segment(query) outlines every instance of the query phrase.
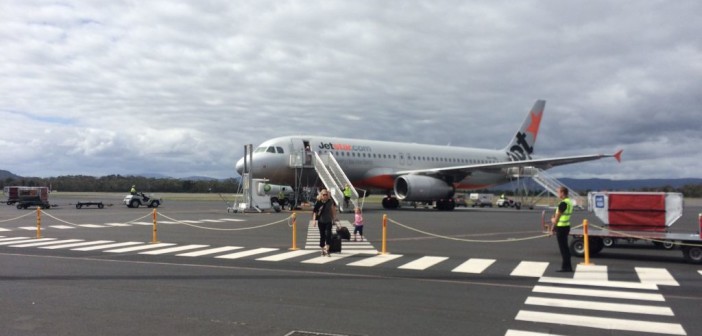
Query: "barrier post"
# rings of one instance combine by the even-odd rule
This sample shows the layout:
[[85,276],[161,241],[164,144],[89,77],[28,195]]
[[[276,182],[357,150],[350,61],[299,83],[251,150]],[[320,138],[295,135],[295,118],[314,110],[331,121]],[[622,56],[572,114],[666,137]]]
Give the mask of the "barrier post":
[[157,210],[155,209],[153,209],[153,230],[152,239],[151,243],[153,244],[158,243],[157,234]]
[[296,224],[296,214],[297,213],[293,212],[292,217],[292,248],[291,246],[290,250],[297,250],[299,249],[296,247],[296,231],[297,233]]
[[588,220],[584,218],[583,222],[584,248],[584,262],[580,264],[585,265],[590,265],[589,258],[589,241],[588,224]]
[[382,233],[381,254],[387,254],[387,248],[386,250],[387,244],[386,245],[387,237],[387,214],[383,214],[382,225]]
[[37,218],[36,222],[37,227],[36,232],[36,239],[40,239],[41,237],[41,207],[37,207],[36,209],[37,213],[36,219]]

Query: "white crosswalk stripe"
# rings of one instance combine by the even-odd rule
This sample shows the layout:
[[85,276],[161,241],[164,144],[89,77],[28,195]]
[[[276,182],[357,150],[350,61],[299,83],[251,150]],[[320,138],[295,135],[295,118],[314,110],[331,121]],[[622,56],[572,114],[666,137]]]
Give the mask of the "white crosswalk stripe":
[[205,245],[193,244],[194,245],[190,245],[178,246],[169,248],[150,251],[144,252],[140,252],[140,254],[151,255],[158,255],[176,252],[195,249],[206,247],[210,246],[209,245]]
[[39,248],[46,249],[58,249],[67,248],[78,247],[82,246],[95,245],[109,243],[113,242],[114,241],[103,240],[99,240],[97,241],[93,241],[83,242],[64,244],[59,245],[43,246]]
[[255,255],[259,254],[266,253],[278,250],[277,248],[257,248],[259,249],[249,250],[218,256],[214,257],[216,258],[229,259],[237,259]]
[[[550,283],[555,285],[536,285],[524,303],[526,307],[517,313],[515,320],[541,324],[570,326],[579,329],[598,329],[607,330],[608,335],[617,331],[653,333],[675,335],[688,335],[681,324],[666,320],[673,320],[674,314],[671,308],[660,304],[666,300],[658,291],[658,284],[678,285],[665,269],[643,268],[635,268],[641,282],[607,281],[607,266],[578,265],[573,278],[562,278],[540,277],[538,283]],[[509,329],[505,335],[533,335],[530,331]],[[546,311],[550,308],[558,309],[557,313]],[[651,321],[649,316],[657,316],[656,321]],[[614,314],[620,314],[625,317],[619,318]],[[579,330],[578,334],[586,332]]]
[[113,249],[104,251],[104,252],[115,253],[122,253],[139,251],[143,250],[159,248],[162,247],[176,245],[172,243],[156,243],[154,244],[148,244],[137,246],[118,248],[120,249]]
[[36,247],[48,245],[64,243],[68,243],[81,241],[83,240],[77,239],[71,239],[67,240],[54,240],[50,241],[34,242],[15,245],[11,245],[11,247]]
[[452,270],[452,272],[465,273],[471,273],[476,274],[481,273],[496,261],[493,259],[471,258]]
[[426,256],[400,266],[401,267],[397,267],[401,269],[424,270],[448,259],[447,257]]
[[[113,223],[115,222],[101,224],[93,223],[86,223],[67,225],[48,225],[42,228],[43,230],[49,228],[53,229],[66,230],[81,228],[98,228],[121,227],[127,227],[137,225],[148,226],[153,225],[153,221],[136,221],[138,222],[120,223]],[[182,224],[186,223],[191,224],[214,223],[218,223],[239,222],[246,221],[245,219],[235,218],[220,218],[218,219],[211,219],[189,220],[174,221],[158,220],[156,224]],[[38,228],[35,226],[23,226],[15,228],[19,230],[35,231]],[[10,232],[14,230],[11,228],[0,228],[0,232]]]
[[230,251],[233,250],[243,249],[243,247],[235,246],[225,246],[223,247],[213,248],[204,250],[191,252],[187,253],[179,254],[176,256],[194,257],[198,257],[213,254]]
[[548,266],[547,262],[522,261],[512,272],[510,275],[512,276],[535,277],[542,277],[546,270]]
[[117,247],[128,246],[139,245],[144,244],[141,242],[123,242],[119,243],[115,243],[92,246],[76,248],[71,249],[71,250],[80,251],[90,251],[107,249]]

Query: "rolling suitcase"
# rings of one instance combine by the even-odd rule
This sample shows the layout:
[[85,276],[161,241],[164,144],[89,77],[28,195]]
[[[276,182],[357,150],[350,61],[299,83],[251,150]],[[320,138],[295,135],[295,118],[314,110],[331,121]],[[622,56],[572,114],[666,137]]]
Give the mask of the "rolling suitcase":
[[336,234],[332,234],[331,243],[329,250],[330,253],[340,253],[342,248],[342,244],[340,235]]
[[348,240],[346,241],[350,240],[350,233],[347,227],[338,227],[336,231],[337,233],[341,238],[341,239]]

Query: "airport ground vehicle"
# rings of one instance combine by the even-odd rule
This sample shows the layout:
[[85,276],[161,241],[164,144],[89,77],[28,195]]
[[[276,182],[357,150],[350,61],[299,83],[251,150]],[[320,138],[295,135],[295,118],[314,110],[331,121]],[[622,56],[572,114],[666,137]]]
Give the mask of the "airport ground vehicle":
[[[594,256],[601,252],[605,247],[611,247],[621,240],[625,240],[630,242],[643,240],[648,241],[664,248],[674,248],[679,246],[686,261],[698,264],[702,264],[702,217],[699,232],[670,232],[669,227],[682,216],[683,202],[682,194],[678,193],[652,192],[592,192],[588,194],[589,208],[605,225],[601,228],[588,228],[588,239],[590,256]],[[572,229],[570,233],[571,238],[570,247],[572,253],[577,256],[583,256],[585,252],[585,245],[583,228]]]
[[150,208],[157,208],[162,202],[161,198],[156,198],[152,196],[147,196],[143,192],[133,195],[126,195],[123,200],[123,204],[127,205],[130,208],[137,208],[142,205],[144,205]]
[[496,206],[501,207],[512,207],[516,209],[521,209],[521,202],[515,201],[513,199],[507,198],[499,198],[496,203]]
[[492,207],[493,205],[493,199],[494,195],[492,194],[480,193],[471,193],[469,196],[472,208],[477,206],[480,207]]
[[18,186],[7,186],[3,188],[4,194],[9,198],[5,201],[7,205],[11,205],[19,201],[23,197],[31,197],[39,195],[45,195],[44,199],[48,199],[48,187],[40,187]]
[[18,187],[7,187],[5,188],[8,199],[7,203],[8,205],[16,203],[17,209],[26,209],[30,207],[36,207],[38,206],[45,209],[49,209],[51,206],[48,199],[49,191],[47,187],[24,187],[20,186]]

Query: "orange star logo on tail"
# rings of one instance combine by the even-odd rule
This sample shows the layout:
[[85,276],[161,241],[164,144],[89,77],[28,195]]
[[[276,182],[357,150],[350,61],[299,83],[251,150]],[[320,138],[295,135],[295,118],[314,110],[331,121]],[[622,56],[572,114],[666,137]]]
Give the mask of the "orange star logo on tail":
[[533,113],[531,113],[531,120],[530,124],[526,130],[526,132],[528,132],[532,134],[535,142],[536,140],[540,125],[540,124],[542,117],[543,111],[541,111],[537,114]]

